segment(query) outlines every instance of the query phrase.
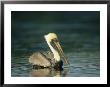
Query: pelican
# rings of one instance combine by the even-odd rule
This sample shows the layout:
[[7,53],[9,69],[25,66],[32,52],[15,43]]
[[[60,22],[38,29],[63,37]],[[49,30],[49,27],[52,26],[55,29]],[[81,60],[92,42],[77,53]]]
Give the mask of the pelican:
[[[64,61],[65,64],[69,64],[67,59],[66,56],[65,56],[63,51],[58,40],[58,38],[56,34],[54,33],[50,33],[46,35],[44,35],[44,37],[51,51],[50,53],[50,51],[44,52],[37,52],[31,55],[29,59],[29,61],[34,67],[39,68],[48,68],[61,69],[63,65],[63,62]],[[61,60],[63,59],[63,61]]]

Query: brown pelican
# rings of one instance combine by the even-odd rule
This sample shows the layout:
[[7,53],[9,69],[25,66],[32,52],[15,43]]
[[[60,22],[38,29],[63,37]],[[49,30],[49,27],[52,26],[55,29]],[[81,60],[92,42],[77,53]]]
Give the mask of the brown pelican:
[[[66,58],[62,49],[59,42],[56,34],[54,33],[50,33],[46,35],[44,35],[44,37],[45,39],[51,51],[52,52],[37,52],[31,55],[33,56],[30,56],[29,61],[34,67],[39,68],[50,68],[61,69],[63,64],[63,62],[64,61],[65,64],[68,64],[67,58]],[[61,60],[63,59],[63,61]]]

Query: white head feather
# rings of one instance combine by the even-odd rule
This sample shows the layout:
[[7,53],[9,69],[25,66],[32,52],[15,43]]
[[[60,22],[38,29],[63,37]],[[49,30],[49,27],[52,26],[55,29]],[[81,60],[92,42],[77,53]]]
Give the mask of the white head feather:
[[46,41],[51,42],[52,39],[57,38],[57,35],[54,33],[49,33],[49,34],[44,36],[46,40]]

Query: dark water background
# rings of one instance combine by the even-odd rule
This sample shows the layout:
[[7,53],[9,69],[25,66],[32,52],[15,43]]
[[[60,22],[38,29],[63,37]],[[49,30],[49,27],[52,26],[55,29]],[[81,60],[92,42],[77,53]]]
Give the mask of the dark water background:
[[[67,11],[63,12],[63,11],[56,12],[52,11],[48,12],[38,11],[33,12],[19,11],[12,11],[11,14],[11,30],[12,28],[11,37],[11,51],[12,49],[11,56],[11,75],[14,76],[18,77],[39,76],[60,76],[79,77],[95,77],[100,76],[100,12],[96,11],[88,11],[86,12],[82,11],[75,12],[77,11],[70,11],[72,12]],[[67,56],[68,57],[70,62],[70,66],[69,68],[65,68],[62,72],[46,69],[37,70],[33,70],[31,65],[29,64],[28,59],[32,54],[33,53],[40,50],[45,50],[49,49],[49,48],[43,37],[46,33],[47,34],[51,32],[53,32],[57,34],[64,52]]]

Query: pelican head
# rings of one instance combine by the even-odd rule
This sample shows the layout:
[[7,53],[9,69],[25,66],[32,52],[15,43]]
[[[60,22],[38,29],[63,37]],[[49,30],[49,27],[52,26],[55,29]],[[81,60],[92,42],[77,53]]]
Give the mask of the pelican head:
[[64,61],[67,65],[68,63],[68,62],[61,47],[59,42],[58,39],[57,35],[54,33],[50,33],[44,36],[44,37],[50,49],[54,55],[54,60],[55,58],[56,62],[59,62],[61,59],[62,57]]

